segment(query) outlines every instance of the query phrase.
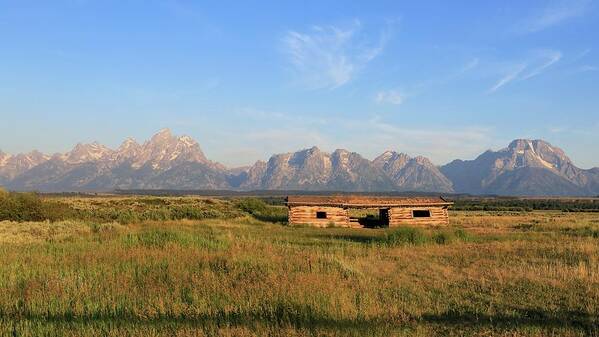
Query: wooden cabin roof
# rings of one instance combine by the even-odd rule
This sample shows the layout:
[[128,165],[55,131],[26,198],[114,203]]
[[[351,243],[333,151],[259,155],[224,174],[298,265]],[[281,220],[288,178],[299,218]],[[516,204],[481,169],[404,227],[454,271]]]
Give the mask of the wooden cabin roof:
[[344,195],[322,196],[306,196],[296,195],[286,197],[286,202],[288,206],[324,206],[335,207],[358,208],[392,207],[419,206],[448,206],[454,204],[440,197],[398,197],[380,196]]

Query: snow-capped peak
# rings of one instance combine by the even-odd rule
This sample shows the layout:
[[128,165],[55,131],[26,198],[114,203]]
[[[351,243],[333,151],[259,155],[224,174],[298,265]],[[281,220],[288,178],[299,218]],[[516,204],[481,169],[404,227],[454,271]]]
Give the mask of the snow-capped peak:
[[23,153],[14,155],[6,154],[0,151],[0,175],[5,177],[12,178],[27,170],[40,164],[48,160],[50,157],[38,151],[32,151],[28,153]]
[[0,167],[5,166],[10,158],[13,157],[9,154],[5,154],[4,152],[0,151]]
[[134,156],[132,166],[138,168],[149,163],[153,169],[167,169],[176,163],[185,162],[198,162],[209,163],[202,152],[199,145],[194,139],[189,136],[181,136],[177,137],[173,136],[169,129],[162,129],[149,140],[140,147],[139,153]]
[[384,164],[389,162],[400,161],[405,161],[411,159],[408,155],[391,150],[387,150],[373,160],[374,163],[379,165]]
[[546,168],[551,170],[559,175],[563,175],[570,179],[576,179],[576,169],[571,161],[561,149],[553,146],[544,140],[516,139],[510,143],[508,147],[498,152],[503,154],[503,156],[499,156],[495,162],[495,166],[497,170],[501,170],[506,169],[511,170],[524,167]]
[[86,162],[91,162],[101,160],[106,158],[110,156],[114,151],[99,143],[94,141],[93,143],[87,144],[78,143],[70,152],[66,153],[63,157],[66,162],[70,164],[78,164]]
[[130,137],[127,137],[122,143],[120,147],[121,148],[127,148],[131,146],[138,145],[139,145],[134,138]]
[[169,128],[164,128],[160,130],[154,135],[153,135],[149,141],[149,143],[158,143],[167,141],[172,139],[173,137],[171,132]]
[[386,160],[390,159],[391,158],[397,154],[395,151],[390,150],[386,150],[384,153],[379,156],[379,158]]
[[193,146],[197,144],[197,143],[194,139],[189,136],[185,136],[178,137],[178,141],[182,142],[184,145],[189,146]]

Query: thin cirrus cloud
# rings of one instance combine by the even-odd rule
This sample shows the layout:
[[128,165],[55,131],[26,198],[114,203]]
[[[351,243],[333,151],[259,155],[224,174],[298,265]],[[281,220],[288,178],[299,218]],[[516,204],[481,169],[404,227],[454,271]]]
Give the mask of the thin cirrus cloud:
[[363,28],[359,21],[355,21],[350,27],[346,28],[335,26],[313,26],[308,32],[288,31],[282,40],[283,51],[286,55],[294,73],[298,76],[299,82],[311,89],[335,89],[348,83],[355,77],[356,73],[379,55],[383,50],[388,39],[388,33],[382,32],[377,41],[371,41],[364,34],[360,34]]
[[598,66],[588,65],[583,65],[579,67],[578,67],[575,72],[592,72],[599,71],[599,67]]
[[405,98],[404,95],[398,90],[394,89],[392,90],[386,90],[380,91],[376,94],[375,98],[375,102],[379,104],[384,104],[399,105],[403,103]]
[[511,67],[511,69],[491,87],[488,91],[488,93],[492,93],[516,79],[526,68],[528,66],[525,64],[518,64],[516,65]]
[[467,73],[473,70],[479,66],[480,62],[479,58],[476,56],[460,67],[454,70],[451,70],[447,73],[429,80],[425,80],[409,87],[407,90],[391,89],[378,91],[374,97],[374,101],[379,104],[383,104],[400,105],[404,103],[408,97],[412,97],[417,96],[424,91],[428,90],[436,86],[445,84],[454,80],[458,79]]
[[397,125],[384,119],[379,115],[374,115],[368,119],[354,122],[350,126],[344,124],[348,121],[340,121],[339,125],[345,125],[348,134],[354,133],[356,129],[361,131],[367,128],[372,136],[367,143],[356,140],[357,143],[352,145],[352,149],[356,149],[361,153],[373,155],[385,148],[396,149],[414,155],[424,155],[437,164],[444,164],[455,158],[469,158],[485,150],[486,146],[492,142],[493,129],[478,127],[463,127],[452,129],[430,127],[422,128]]
[[563,0],[555,2],[544,8],[534,15],[521,22],[515,27],[515,31],[522,33],[535,33],[557,25],[575,18],[583,16],[589,8],[590,0]]
[[507,70],[500,79],[498,79],[495,83],[486,93],[493,93],[510,83],[516,81],[524,81],[533,78],[542,74],[550,67],[556,63],[563,57],[561,51],[545,50],[539,52],[533,57],[524,62],[520,62],[509,66]]
[[[456,158],[469,158],[479,153],[492,143],[492,129],[473,126],[460,127],[449,130],[445,128],[426,127],[422,128],[398,125],[376,114],[369,117],[361,117],[353,119],[329,117],[326,124],[316,124],[309,119],[299,119],[292,123],[283,123],[281,127],[276,130],[267,128],[248,130],[241,130],[235,133],[235,137],[223,137],[232,143],[227,148],[235,148],[246,147],[250,149],[260,149],[260,152],[252,152],[254,156],[244,153],[239,157],[234,157],[235,162],[226,162],[233,159],[218,152],[223,157],[217,159],[231,165],[245,165],[260,156],[266,160],[274,153],[284,153],[301,149],[317,146],[326,151],[342,148],[357,152],[372,159],[386,149],[392,149],[416,155],[425,155],[435,163],[442,164]],[[275,113],[276,118],[280,120],[290,120],[295,115],[283,113]],[[253,115],[259,120],[272,120],[269,112],[261,113]],[[369,141],[365,142],[359,137],[353,137],[357,132],[370,134]],[[333,124],[338,126],[333,132],[328,126]]]

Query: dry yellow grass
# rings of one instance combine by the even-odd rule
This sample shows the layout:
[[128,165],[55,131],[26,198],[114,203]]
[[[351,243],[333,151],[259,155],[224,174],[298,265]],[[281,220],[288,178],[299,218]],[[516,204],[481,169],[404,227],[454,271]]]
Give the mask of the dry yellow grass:
[[230,219],[147,221],[125,225],[69,221],[54,223],[0,223],[0,335],[147,336],[455,336],[585,336],[597,334],[599,299],[599,214],[548,212],[515,213],[451,212],[451,228],[423,228],[405,231],[331,228],[294,228],[258,220],[248,215]]

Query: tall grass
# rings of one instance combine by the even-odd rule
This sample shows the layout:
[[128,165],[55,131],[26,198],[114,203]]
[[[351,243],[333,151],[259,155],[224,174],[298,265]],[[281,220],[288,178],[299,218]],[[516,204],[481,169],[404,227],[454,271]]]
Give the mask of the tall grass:
[[[592,336],[597,334],[599,302],[599,239],[590,234],[599,228],[599,214],[535,212],[517,215],[452,212],[452,226],[437,228],[421,227],[380,230],[333,228],[294,228],[256,218],[262,213],[279,211],[253,204],[245,209],[233,201],[210,201],[215,212],[242,215],[234,218],[208,218],[196,220],[145,220],[126,224],[80,220],[49,222],[0,222],[0,336],[79,335],[90,336],[304,336]],[[75,209],[102,209],[113,202],[119,207],[128,207],[139,213],[154,207],[170,207],[192,203],[189,199],[118,199],[61,200]]]
[[216,199],[196,197],[120,197],[78,198],[41,197],[35,193],[6,192],[0,188],[0,221],[6,220],[13,221],[52,221],[81,220],[95,222],[117,222],[121,224],[129,224],[152,221],[222,219],[230,219],[249,215],[262,221],[283,223],[287,221],[286,207],[267,205],[263,200],[255,198],[243,198],[231,201]]

